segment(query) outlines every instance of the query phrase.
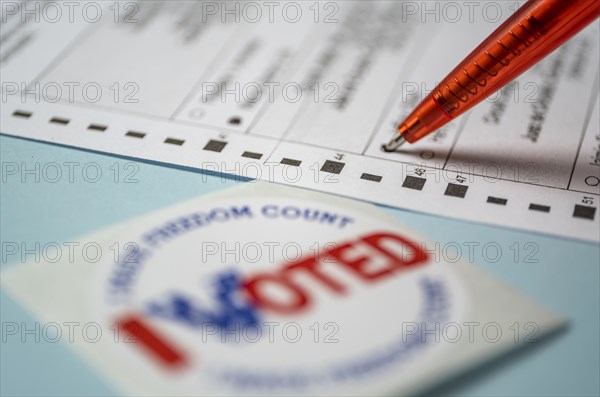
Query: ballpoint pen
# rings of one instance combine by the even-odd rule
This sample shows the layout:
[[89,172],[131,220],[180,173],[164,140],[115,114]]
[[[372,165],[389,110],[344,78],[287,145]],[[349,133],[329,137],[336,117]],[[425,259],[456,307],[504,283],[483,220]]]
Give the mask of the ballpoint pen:
[[600,16],[600,0],[529,0],[464,59],[417,107],[398,127],[398,134],[389,143],[382,146],[385,151],[394,151],[405,142],[414,143],[462,114],[513,80]]

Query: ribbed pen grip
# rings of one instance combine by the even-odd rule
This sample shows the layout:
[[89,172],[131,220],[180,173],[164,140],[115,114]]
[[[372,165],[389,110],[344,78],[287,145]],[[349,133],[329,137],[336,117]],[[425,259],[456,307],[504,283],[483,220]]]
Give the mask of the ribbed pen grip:
[[[402,135],[403,140],[413,143],[439,128],[471,108],[507,84],[562,44],[594,20],[600,15],[600,0],[530,0],[471,53],[448,75],[398,127],[398,133]],[[394,142],[390,142],[386,149],[394,148]]]
[[511,81],[544,56],[564,42],[600,15],[600,0],[542,0],[527,3],[512,17],[499,28],[440,83],[431,95],[450,117],[455,118]]
[[478,55],[476,59],[466,65],[457,73],[451,75],[440,84],[434,92],[435,99],[452,117],[456,117],[456,112],[478,96],[487,97],[496,91],[494,87],[504,81],[502,74],[504,68],[508,67],[517,57],[526,56],[528,48],[538,39],[542,36],[541,28],[533,17],[529,16],[512,28],[494,44]]

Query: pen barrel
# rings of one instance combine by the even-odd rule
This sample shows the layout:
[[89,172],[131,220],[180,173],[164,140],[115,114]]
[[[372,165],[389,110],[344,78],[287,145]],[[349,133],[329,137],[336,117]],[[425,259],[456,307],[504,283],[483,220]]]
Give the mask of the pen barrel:
[[592,22],[600,15],[600,0],[530,0],[497,29],[456,67],[406,120],[400,128],[406,132],[406,140],[412,143],[465,112],[510,82]]

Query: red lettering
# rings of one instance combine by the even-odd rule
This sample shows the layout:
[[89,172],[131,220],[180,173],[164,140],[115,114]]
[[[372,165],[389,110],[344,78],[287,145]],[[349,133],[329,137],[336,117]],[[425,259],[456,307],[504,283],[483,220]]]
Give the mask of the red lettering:
[[[321,256],[305,258],[285,266],[276,273],[271,274],[267,273],[258,274],[248,279],[243,286],[248,296],[260,307],[281,314],[296,314],[307,309],[310,305],[309,293],[290,280],[290,274],[296,270],[303,270],[335,292],[341,294],[346,293],[346,287],[332,277],[322,272],[319,268],[322,264],[317,258],[322,257],[332,257],[340,264],[351,270],[364,280],[371,281],[390,275],[399,270],[403,270],[428,261],[428,254],[416,244],[398,235],[387,233],[376,233],[350,243],[345,243],[327,251]],[[361,244],[367,244],[370,248],[375,250],[388,261],[385,267],[378,266],[371,254],[365,254],[359,255],[356,249]],[[268,287],[281,289],[287,294],[289,298],[281,298],[267,292]],[[399,248],[398,253],[391,249],[394,244]]]
[[383,276],[390,274],[394,269],[393,267],[389,268],[385,268],[377,271],[369,271],[368,269],[372,262],[370,257],[362,255],[350,260],[348,258],[347,252],[357,248],[354,243],[346,243],[327,252],[330,255],[335,258],[338,262],[354,272],[362,278],[369,281],[375,280]]
[[290,264],[283,269],[287,273],[297,269],[304,270],[318,280],[329,287],[333,291],[341,294],[345,293],[345,287],[341,284],[336,281],[329,276],[323,273],[318,271],[318,267],[320,263],[317,259],[317,257],[311,257],[295,263]]
[[175,369],[185,366],[187,360],[184,353],[180,350],[170,341],[166,339],[141,318],[133,315],[118,320],[119,328],[127,333],[126,337],[133,337],[136,342],[140,342],[138,346],[140,346],[168,368]]
[[[296,313],[305,310],[309,305],[309,301],[307,296],[301,288],[286,278],[276,274],[265,274],[256,275],[247,280],[244,285],[245,290],[251,299],[259,306],[265,309],[278,313],[285,314]],[[269,284],[278,286],[284,289],[294,297],[286,303],[269,295],[265,290]]]
[[[388,257],[394,262],[394,266],[399,269],[404,268],[422,263],[428,261],[428,254],[416,244],[400,236],[392,234],[382,233],[374,234],[363,238],[362,241],[372,246]],[[398,243],[404,248],[408,248],[412,251],[413,255],[412,259],[408,260],[405,258],[398,257],[395,253],[389,250],[382,245],[382,242],[387,240]]]

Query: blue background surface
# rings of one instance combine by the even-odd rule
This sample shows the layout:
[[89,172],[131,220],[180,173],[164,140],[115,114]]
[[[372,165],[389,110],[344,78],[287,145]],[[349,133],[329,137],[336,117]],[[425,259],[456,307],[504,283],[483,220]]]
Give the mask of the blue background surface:
[[[561,332],[483,367],[436,389],[438,394],[479,396],[490,395],[600,395],[600,249],[598,245],[436,217],[408,211],[385,208],[390,214],[450,249],[453,242],[463,247],[463,258],[468,258],[465,242],[496,243],[502,248],[502,256],[495,264],[484,258],[480,249],[475,250],[474,263],[570,320],[569,327]],[[192,197],[227,188],[241,182],[227,178],[13,138],[0,136],[0,150],[3,169],[0,197],[1,241],[23,243],[30,247],[37,243],[72,241],[82,235]],[[0,358],[0,394],[4,396],[39,395],[85,395],[104,396],[119,395],[115,389],[97,374],[64,343],[35,342],[31,337],[26,341],[3,335]],[[31,330],[37,320],[1,291],[1,321],[22,323]],[[60,164],[64,173],[55,184],[42,178],[36,183],[34,175],[9,175],[5,170],[15,164],[31,169],[39,162],[40,172],[46,164],[49,179],[56,177],[49,165],[53,162]],[[86,163],[102,170],[102,176],[97,183],[87,182],[80,173]],[[523,248],[531,241],[540,249],[534,256],[538,263],[524,263],[524,256],[532,250]],[[73,182],[69,181],[65,162],[80,163],[75,169]],[[123,177],[137,167],[136,183],[123,183]],[[3,259],[2,266],[19,266],[18,259]],[[519,243],[519,259],[515,260],[514,251],[509,248]],[[115,182],[114,163],[122,171]]]

